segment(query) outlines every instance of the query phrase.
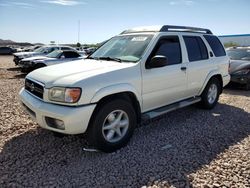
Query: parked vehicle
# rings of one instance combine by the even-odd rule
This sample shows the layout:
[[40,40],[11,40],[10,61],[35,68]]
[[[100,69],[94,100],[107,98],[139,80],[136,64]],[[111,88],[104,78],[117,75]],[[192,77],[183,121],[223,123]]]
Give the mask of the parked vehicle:
[[50,45],[48,46],[44,46],[37,49],[32,52],[24,52],[14,53],[14,57],[13,61],[14,61],[17,66],[21,60],[25,58],[36,56],[46,55],[54,51],[55,50],[74,50],[74,48],[67,46]]
[[250,90],[250,47],[235,47],[227,50],[227,53],[231,60],[230,61],[230,68],[229,72],[231,76],[231,82],[239,84],[245,87],[246,90]]
[[0,47],[0,55],[10,55],[15,52],[15,50],[9,47]]
[[25,72],[27,72],[43,67],[58,64],[62,63],[69,62],[86,58],[86,56],[79,55],[81,54],[74,50],[56,50],[52,52],[45,56],[36,56],[22,59],[19,63],[18,66],[22,67],[22,71]]
[[20,97],[23,105],[32,118],[43,128],[56,132],[67,134],[77,134],[86,132],[89,141],[93,147],[106,152],[112,152],[126,145],[133,133],[134,129],[141,119],[149,119],[179,108],[199,102],[203,108],[210,109],[216,105],[223,88],[229,82],[230,78],[228,71],[229,59],[220,40],[207,29],[167,25],[160,27],[146,27],[127,30],[112,38],[85,60],[42,68],[29,73],[25,79],[25,87],[20,90]]
[[97,48],[93,47],[91,47],[86,49],[85,50],[88,55],[89,55],[93,53]]

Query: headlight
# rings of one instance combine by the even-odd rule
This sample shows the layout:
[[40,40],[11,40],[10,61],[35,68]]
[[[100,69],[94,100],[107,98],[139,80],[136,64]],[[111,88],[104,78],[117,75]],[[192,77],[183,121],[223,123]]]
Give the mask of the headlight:
[[54,88],[49,89],[49,100],[58,102],[73,103],[77,102],[79,99],[81,95],[81,89],[79,88],[70,88],[56,87],[52,87]]
[[238,71],[232,74],[237,75],[244,75],[250,73],[250,69],[245,69]]

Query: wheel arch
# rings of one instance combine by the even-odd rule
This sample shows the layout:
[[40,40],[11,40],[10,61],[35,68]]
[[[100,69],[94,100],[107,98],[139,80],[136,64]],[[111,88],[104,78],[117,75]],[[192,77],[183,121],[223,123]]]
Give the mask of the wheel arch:
[[222,93],[223,87],[223,82],[222,75],[217,71],[212,71],[206,78],[204,83],[199,93],[200,96],[206,87],[209,81],[213,78],[217,78],[220,82],[220,87],[221,85],[220,90],[220,94]]
[[94,96],[91,100],[91,103],[97,103],[97,105],[93,113],[93,114],[105,103],[111,100],[116,98],[123,99],[130,102],[134,108],[137,116],[137,122],[139,123],[141,119],[141,102],[140,97],[137,91],[131,85],[127,84],[120,84],[118,85],[114,85],[100,89]]

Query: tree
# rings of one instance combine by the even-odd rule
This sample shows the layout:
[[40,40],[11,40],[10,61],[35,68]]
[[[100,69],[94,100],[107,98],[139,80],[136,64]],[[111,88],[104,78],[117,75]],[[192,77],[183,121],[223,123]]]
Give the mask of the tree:
[[81,44],[79,42],[75,45],[78,47],[81,47]]
[[238,44],[231,41],[229,42],[224,43],[225,48],[233,47],[240,46]]

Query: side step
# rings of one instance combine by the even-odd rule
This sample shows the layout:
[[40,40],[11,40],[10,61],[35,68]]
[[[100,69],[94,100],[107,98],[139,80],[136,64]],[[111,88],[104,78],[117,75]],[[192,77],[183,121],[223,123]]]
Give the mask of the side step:
[[164,114],[177,109],[185,107],[198,102],[202,100],[201,99],[200,97],[193,97],[195,98],[191,98],[175,103],[162,107],[158,108],[148,112],[143,113],[142,116],[142,120],[148,120]]

